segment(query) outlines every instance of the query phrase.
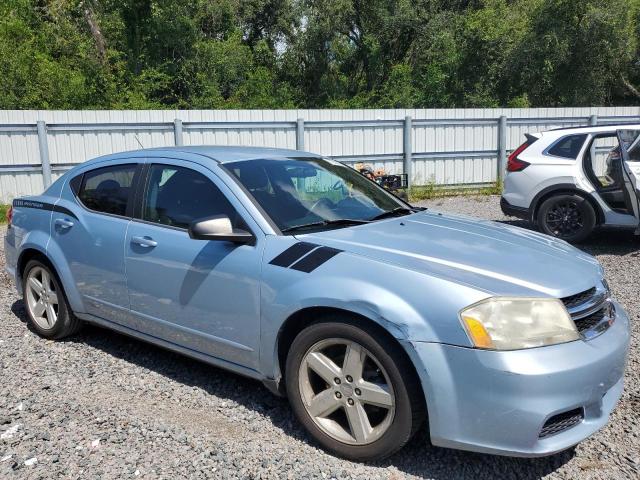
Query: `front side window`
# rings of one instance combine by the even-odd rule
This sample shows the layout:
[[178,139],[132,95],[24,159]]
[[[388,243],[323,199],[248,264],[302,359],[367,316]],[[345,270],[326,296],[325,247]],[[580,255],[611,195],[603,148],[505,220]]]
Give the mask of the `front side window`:
[[241,221],[232,205],[212,181],[200,173],[190,169],[176,166],[155,164],[151,166],[148,185],[146,189],[142,214],[143,220],[179,228],[188,228],[192,221],[219,215],[226,215],[231,219],[232,225],[239,226]]
[[570,159],[576,159],[588,135],[584,134],[579,135],[570,135],[561,139],[552,146],[546,153],[550,155]]
[[124,216],[126,215],[127,205],[132,194],[132,185],[137,165],[133,164],[127,164],[101,168],[89,171],[84,174],[78,193],[79,200],[88,208],[98,212]]
[[225,163],[223,166],[236,177],[283,232],[303,226],[321,223],[332,223],[349,220],[360,222],[371,221],[382,214],[399,209],[409,210],[408,206],[353,169],[334,161],[314,158],[291,158],[279,160],[267,160],[259,159]]

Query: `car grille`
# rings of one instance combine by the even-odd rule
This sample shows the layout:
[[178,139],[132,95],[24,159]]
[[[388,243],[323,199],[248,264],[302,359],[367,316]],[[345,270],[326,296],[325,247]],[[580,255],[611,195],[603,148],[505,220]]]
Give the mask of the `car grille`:
[[584,339],[589,340],[602,333],[611,326],[615,313],[613,305],[608,298],[608,291],[606,288],[599,290],[594,287],[577,294],[566,297],[561,299],[572,318],[578,331]]
[[596,294],[596,289],[597,288],[593,287],[588,290],[579,293],[571,296],[566,297],[561,299],[567,309],[571,309],[585,303],[590,299]]
[[565,431],[581,423],[584,418],[583,408],[576,408],[576,409],[561,413],[554,416],[546,421],[539,435],[539,438],[545,438]]
[[578,330],[581,334],[597,326],[605,317],[610,316],[609,309],[605,306],[599,310],[585,317],[579,319],[573,320]]

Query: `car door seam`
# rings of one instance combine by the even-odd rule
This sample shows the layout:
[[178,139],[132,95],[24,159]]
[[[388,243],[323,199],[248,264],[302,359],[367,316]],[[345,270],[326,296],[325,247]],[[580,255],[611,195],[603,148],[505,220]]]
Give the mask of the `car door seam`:
[[49,253],[49,247],[53,234],[54,228],[54,224],[53,215],[56,208],[62,197],[62,193],[67,185],[69,180],[65,179],[63,183],[62,187],[58,196],[54,203],[50,213],[49,224],[49,233],[45,247],[45,255],[48,259]]
[[129,218],[125,231],[125,236],[124,234],[122,249],[123,247],[123,264],[125,281],[125,285],[127,293],[128,306],[128,310],[132,311],[131,301],[131,297],[128,283],[127,258],[128,235],[128,231],[132,221]]

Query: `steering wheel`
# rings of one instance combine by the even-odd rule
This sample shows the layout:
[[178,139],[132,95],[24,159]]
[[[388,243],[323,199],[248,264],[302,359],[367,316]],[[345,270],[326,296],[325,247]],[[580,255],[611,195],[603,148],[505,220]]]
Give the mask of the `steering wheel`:
[[315,210],[321,207],[325,207],[329,209],[332,209],[335,205],[331,200],[325,197],[323,197],[319,199],[310,207],[310,211],[315,214]]

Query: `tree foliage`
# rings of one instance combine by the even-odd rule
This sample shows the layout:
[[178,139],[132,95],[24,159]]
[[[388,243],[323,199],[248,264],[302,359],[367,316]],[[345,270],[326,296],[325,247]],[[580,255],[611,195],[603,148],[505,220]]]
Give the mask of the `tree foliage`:
[[0,0],[0,109],[173,108],[358,108],[628,105],[640,103],[640,0],[116,0]]

